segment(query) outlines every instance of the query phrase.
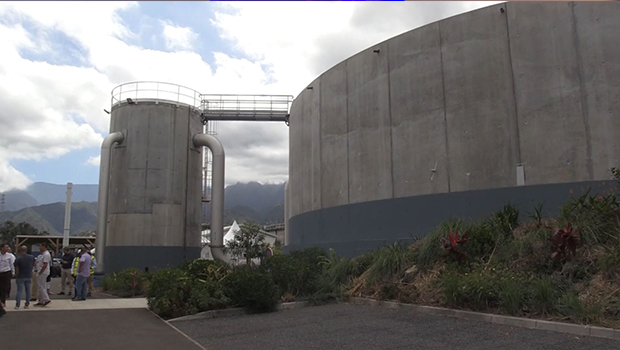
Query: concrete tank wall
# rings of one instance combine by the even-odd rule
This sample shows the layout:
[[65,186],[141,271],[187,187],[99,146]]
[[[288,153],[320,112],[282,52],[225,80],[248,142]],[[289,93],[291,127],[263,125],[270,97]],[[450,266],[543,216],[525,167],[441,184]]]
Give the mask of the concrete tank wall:
[[[561,184],[549,190],[539,186],[532,199],[558,204],[558,193],[588,186],[607,188],[601,181],[610,179],[609,169],[620,164],[620,35],[620,5],[616,2],[512,2],[492,6],[450,18],[413,30],[364,50],[324,73],[299,94],[292,105],[290,129],[290,164],[287,219],[289,242],[293,247],[337,243],[345,246],[362,242],[390,240],[424,234],[440,221],[450,216],[479,217],[499,208],[482,205],[472,198],[458,204],[450,194],[475,191],[480,201],[492,202],[499,206],[518,197],[523,199],[523,211],[531,211],[533,204],[513,191],[502,190],[518,186],[517,167],[523,165],[526,186]],[[418,199],[441,194],[447,211],[434,216]],[[351,231],[358,221],[368,222],[369,218],[382,224],[371,232]],[[420,219],[413,224],[408,217],[407,208],[415,208]],[[391,215],[398,201],[401,217]],[[480,207],[479,214],[461,205]]]
[[124,131],[126,136],[124,143],[114,146],[112,154],[106,247],[106,270],[114,272],[127,267],[152,268],[174,265],[187,258],[198,258],[200,254],[201,173],[201,149],[194,147],[191,139],[192,135],[203,132],[198,111],[185,105],[177,105],[168,103],[141,102],[137,104],[114,105],[111,112],[111,132]]

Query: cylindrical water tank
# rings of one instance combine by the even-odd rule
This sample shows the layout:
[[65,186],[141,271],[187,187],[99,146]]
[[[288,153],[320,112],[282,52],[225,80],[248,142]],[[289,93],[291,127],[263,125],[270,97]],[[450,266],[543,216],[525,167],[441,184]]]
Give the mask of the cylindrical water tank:
[[161,101],[124,102],[115,104],[111,111],[111,132],[122,131],[125,136],[124,142],[113,147],[111,159],[105,258],[106,272],[115,272],[131,266],[140,269],[173,266],[185,259],[199,258],[201,247],[200,235],[201,195],[201,148],[193,147],[192,135],[203,132],[199,110],[186,104]]

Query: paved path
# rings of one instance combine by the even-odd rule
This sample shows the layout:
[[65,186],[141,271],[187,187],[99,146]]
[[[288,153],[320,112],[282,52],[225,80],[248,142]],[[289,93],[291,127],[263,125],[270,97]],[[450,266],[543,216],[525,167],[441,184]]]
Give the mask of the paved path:
[[32,303],[29,309],[23,309],[23,302],[20,309],[16,310],[14,308],[15,304],[14,300],[7,301],[7,312],[13,312],[17,313],[22,312],[52,311],[69,310],[90,310],[113,309],[143,309],[147,307],[147,302],[145,298],[132,298],[128,299],[120,298],[114,298],[110,299],[88,299],[85,301],[74,301],[62,299],[60,300],[52,300],[51,303],[44,307],[35,307]]
[[93,350],[119,350],[123,349],[136,350],[204,350],[203,348],[162,320],[145,308],[135,309],[65,311],[54,310],[43,312],[10,312],[0,319],[0,348],[10,350],[35,349],[66,350],[84,349]]
[[[69,300],[73,297],[68,295],[57,295],[61,290],[61,277],[56,277],[51,279],[50,284],[50,290],[53,294],[49,295],[51,300],[62,300],[64,299]],[[103,293],[97,289],[92,292],[91,297],[86,298],[93,299],[105,299],[114,298],[114,296]],[[11,279],[12,284],[11,289],[10,300],[14,300],[17,292],[17,288],[15,279]],[[65,293],[69,292],[68,291],[69,287],[67,286],[65,289]],[[25,298],[25,294],[22,295],[22,299]],[[38,297],[37,295],[33,295],[34,298]]]
[[483,323],[444,317],[416,314],[402,310],[394,310],[363,305],[328,305],[317,307],[310,307],[267,314],[173,322],[176,327],[210,350],[265,349],[293,349],[297,350],[316,349],[439,349],[443,350],[450,349],[555,350],[612,350],[620,350],[620,342],[601,338],[579,337],[574,335]]

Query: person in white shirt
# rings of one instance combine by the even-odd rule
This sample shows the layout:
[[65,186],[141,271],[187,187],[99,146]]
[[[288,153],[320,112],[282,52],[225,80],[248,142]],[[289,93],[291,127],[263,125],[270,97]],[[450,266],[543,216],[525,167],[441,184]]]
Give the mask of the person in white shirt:
[[51,256],[47,249],[47,243],[40,243],[39,247],[41,254],[37,257],[36,261],[37,281],[37,285],[39,297],[39,302],[33,306],[44,306],[48,305],[51,301],[48,294],[47,295],[46,282],[47,278],[50,273],[51,260]]
[[11,285],[11,279],[14,275],[15,271],[14,264],[15,260],[15,256],[9,251],[10,247],[7,243],[2,243],[0,246],[0,302],[5,309],[6,307],[6,299],[9,297]]

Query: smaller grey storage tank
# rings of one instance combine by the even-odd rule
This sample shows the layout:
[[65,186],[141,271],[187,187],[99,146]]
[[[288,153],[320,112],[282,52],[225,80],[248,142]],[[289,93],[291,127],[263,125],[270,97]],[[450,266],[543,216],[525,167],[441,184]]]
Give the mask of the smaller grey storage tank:
[[107,236],[105,240],[105,272],[115,272],[129,267],[144,268],[158,268],[175,265],[185,259],[200,258],[201,242],[200,237],[202,157],[201,147],[195,147],[191,137],[202,132],[199,106],[200,94],[190,89],[171,84],[157,83],[157,89],[147,87],[150,83],[128,83],[113,89],[110,133],[121,132],[125,135],[122,143],[112,146],[107,211]]

